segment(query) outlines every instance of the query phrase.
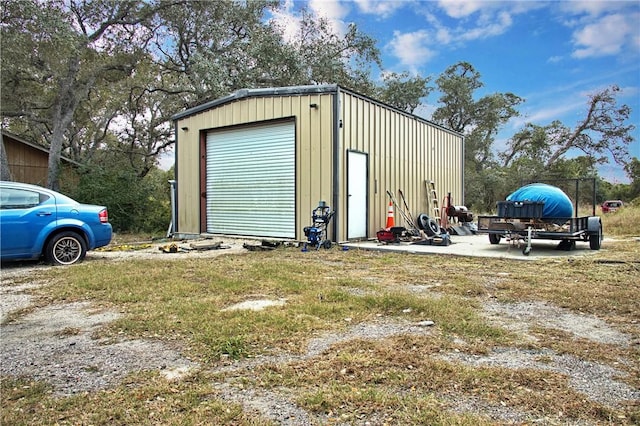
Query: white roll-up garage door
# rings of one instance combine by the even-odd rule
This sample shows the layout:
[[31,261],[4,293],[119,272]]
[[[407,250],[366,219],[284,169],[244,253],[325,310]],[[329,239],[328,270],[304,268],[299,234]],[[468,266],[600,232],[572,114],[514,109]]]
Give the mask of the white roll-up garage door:
[[207,166],[207,233],[266,237],[295,238],[295,126],[293,122],[282,122],[273,124],[218,131],[214,131],[208,134],[206,144]]

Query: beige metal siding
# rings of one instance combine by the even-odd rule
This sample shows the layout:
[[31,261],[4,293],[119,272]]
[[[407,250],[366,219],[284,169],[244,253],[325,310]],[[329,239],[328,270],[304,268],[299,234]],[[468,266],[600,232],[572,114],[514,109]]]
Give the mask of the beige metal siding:
[[[311,213],[321,199],[332,203],[332,167],[333,149],[332,143],[333,113],[332,93],[324,94],[284,95],[240,99],[178,120],[176,124],[177,130],[176,156],[177,160],[177,234],[199,234],[206,231],[201,228],[200,206],[201,202],[201,161],[201,135],[213,129],[241,125],[259,124],[264,121],[282,118],[294,118],[296,130],[296,228],[297,238],[303,239],[302,228],[311,222]],[[316,103],[316,108],[309,107]]]
[[[387,189],[398,198],[398,189],[402,189],[414,218],[421,212],[432,216],[431,205],[428,199],[429,194],[424,182],[434,180],[440,205],[447,192],[451,192],[454,202],[461,204],[463,189],[463,140],[461,136],[397,111],[366,98],[360,97],[349,92],[340,92],[341,113],[340,117],[343,123],[340,133],[340,206],[346,206],[346,150],[356,150],[369,154],[369,237],[375,237],[375,232],[386,225],[386,216],[389,199],[386,193]],[[340,230],[339,240],[346,238],[347,211],[339,216]],[[395,216],[396,225],[403,225],[402,218],[397,212]]]

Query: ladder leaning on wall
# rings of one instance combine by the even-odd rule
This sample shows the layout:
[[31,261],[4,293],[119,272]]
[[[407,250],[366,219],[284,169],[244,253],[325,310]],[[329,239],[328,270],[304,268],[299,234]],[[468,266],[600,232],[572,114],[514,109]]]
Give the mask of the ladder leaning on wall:
[[436,221],[438,225],[442,225],[441,220],[441,211],[439,205],[437,194],[435,187],[435,182],[431,180],[425,180],[425,185],[431,211],[430,217]]

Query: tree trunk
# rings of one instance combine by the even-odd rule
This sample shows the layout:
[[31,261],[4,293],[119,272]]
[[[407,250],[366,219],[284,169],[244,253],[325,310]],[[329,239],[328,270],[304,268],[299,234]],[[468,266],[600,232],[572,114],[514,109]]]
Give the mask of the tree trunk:
[[54,126],[49,151],[48,166],[47,187],[54,190],[59,190],[59,179],[60,159],[64,137],[64,131],[66,127],[62,125],[59,121],[54,121]]
[[60,159],[65,136],[65,132],[69,127],[73,119],[74,113],[80,101],[86,94],[88,89],[95,80],[95,77],[89,82],[79,83],[77,79],[80,67],[80,60],[77,55],[69,59],[69,70],[67,75],[60,83],[59,92],[53,106],[52,117],[52,132],[49,150],[48,168],[47,187],[54,190],[59,190],[59,179]]
[[2,133],[0,133],[0,180],[7,181],[12,181],[13,179],[11,172],[9,168],[8,157],[7,157]]

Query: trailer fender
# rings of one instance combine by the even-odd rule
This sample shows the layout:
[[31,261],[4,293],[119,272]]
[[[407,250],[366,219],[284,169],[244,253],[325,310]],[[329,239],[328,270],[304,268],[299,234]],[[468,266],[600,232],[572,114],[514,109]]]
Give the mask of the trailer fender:
[[595,234],[599,234],[601,231],[601,220],[599,216],[590,216],[592,217],[588,217],[587,224],[587,228],[588,234],[592,235]]

